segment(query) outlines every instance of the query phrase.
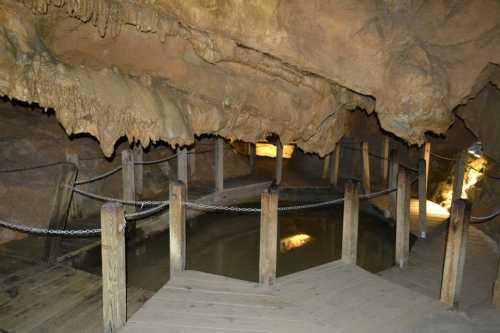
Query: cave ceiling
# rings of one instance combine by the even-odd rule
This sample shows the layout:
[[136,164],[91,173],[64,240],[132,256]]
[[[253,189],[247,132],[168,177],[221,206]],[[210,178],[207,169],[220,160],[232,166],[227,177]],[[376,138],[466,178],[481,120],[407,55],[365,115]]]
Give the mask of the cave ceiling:
[[[500,57],[500,2],[492,0],[476,1],[454,0],[375,0],[369,1],[323,0],[151,0],[147,1],[77,0],[0,0],[0,95],[53,109],[68,134],[89,133],[98,139],[105,154],[112,155],[116,140],[124,136],[145,146],[162,139],[172,145],[190,145],[196,135],[211,134],[253,142],[272,133],[279,135],[283,142],[293,142],[305,151],[323,155],[331,151],[346,130],[346,120],[352,110],[359,108],[369,113],[375,112],[383,129],[413,144],[422,144],[426,133],[444,134],[454,119],[454,111],[477,95],[489,82],[498,85]],[[463,111],[465,121],[476,116]]]

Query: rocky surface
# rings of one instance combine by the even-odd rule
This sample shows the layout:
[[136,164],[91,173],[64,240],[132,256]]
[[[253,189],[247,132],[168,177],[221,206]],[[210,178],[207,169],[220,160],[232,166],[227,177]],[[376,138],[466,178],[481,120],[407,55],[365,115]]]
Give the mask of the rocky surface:
[[112,155],[114,144],[122,135],[145,146],[160,139],[174,145],[191,144],[196,134],[213,133],[232,139],[254,141],[272,133],[278,134],[284,142],[294,142],[306,152],[329,153],[344,133],[351,109],[359,108],[376,113],[382,127],[411,143],[423,143],[425,132],[444,133],[453,121],[453,110],[473,97],[489,82],[497,82],[500,59],[500,4],[495,1],[347,1],[211,0],[114,1],[110,0],[4,0],[0,5],[0,94],[54,109],[58,118],[68,133],[90,133],[98,139],[106,155]]

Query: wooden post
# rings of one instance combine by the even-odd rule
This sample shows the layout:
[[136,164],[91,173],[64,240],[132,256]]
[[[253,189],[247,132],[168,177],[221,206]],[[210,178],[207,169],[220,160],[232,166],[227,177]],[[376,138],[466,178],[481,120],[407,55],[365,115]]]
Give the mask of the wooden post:
[[224,140],[221,136],[216,139],[215,148],[214,164],[215,174],[215,187],[217,192],[223,191],[224,187]]
[[[81,217],[82,215],[82,199],[84,199],[80,196],[72,196],[68,215],[68,219],[70,219],[76,217]],[[77,153],[73,151],[66,151],[66,161],[74,165],[77,169],[78,170],[80,170],[80,162],[79,157]],[[77,172],[77,175],[75,181],[77,181],[79,176],[79,172]]]
[[188,161],[189,175],[188,180],[191,184],[192,183],[194,178],[195,178],[196,168],[196,148],[192,147],[194,148],[189,149],[188,155],[189,163]]
[[189,183],[188,182],[188,153],[187,148],[180,148],[180,146],[177,150],[177,179],[185,184]]
[[359,201],[358,184],[350,179],[345,185],[344,199],[343,226],[342,255],[341,260],[350,264],[356,264],[357,258],[358,233],[359,215]]
[[452,212],[448,228],[448,232],[444,264],[440,300],[444,303],[454,307],[458,306],[462,286],[464,265],[465,263],[466,247],[470,217],[470,203],[465,200],[459,199],[452,204]]
[[[399,154],[397,150],[393,149],[390,153],[390,159],[389,157],[390,162],[389,177],[389,188],[396,188],[397,186],[399,170]],[[396,214],[396,210],[397,194],[393,192],[389,194],[389,210],[391,218],[395,218]]]
[[382,159],[381,160],[381,173],[382,179],[384,186],[388,184],[389,168],[389,161],[390,145],[390,141],[388,136],[384,136],[382,144],[381,155]]
[[135,188],[136,194],[141,195],[143,194],[144,185],[143,184],[143,168],[143,164],[141,164],[143,161],[143,150],[142,146],[138,145],[134,145],[133,150],[134,155],[133,158],[135,166],[134,168],[135,172],[134,179],[135,177]]
[[261,198],[260,238],[259,271],[259,282],[264,285],[270,286],[275,284],[276,278],[277,254],[278,230],[278,193],[276,188],[272,187],[262,193]]
[[126,321],[126,274],[125,239],[125,221],[124,210],[122,206],[116,203],[105,203],[101,209],[101,235],[102,269],[103,314],[104,330],[105,333],[118,332],[119,329],[123,327]]
[[169,210],[170,238],[170,278],[172,279],[177,272],[181,272],[185,270],[186,260],[186,212],[185,208],[186,194],[186,188],[183,182],[177,181],[170,184],[169,192],[170,200]]
[[371,191],[370,167],[369,150],[368,143],[366,142],[362,142],[361,145],[362,162],[363,170],[363,177],[362,175],[363,186],[365,193],[370,193]]
[[[493,293],[492,302],[496,307],[496,308],[500,310],[500,259],[499,257],[498,266],[497,277],[493,287]],[[500,232],[498,235],[497,243],[500,249]]]
[[425,161],[426,175],[425,173],[426,181],[426,187],[428,186],[429,176],[430,165],[431,151],[431,144],[430,142],[426,142],[424,146],[424,154],[423,158]]
[[[78,169],[72,164],[62,164],[61,171],[55,190],[48,226],[49,229],[65,229],[70,205],[73,194],[72,188],[77,177]],[[48,262],[53,263],[55,262],[60,251],[60,245],[62,238],[60,237],[48,237],[45,244],[45,252]]]
[[283,160],[283,146],[280,139],[278,139],[276,145],[277,148],[276,153],[276,185],[280,185],[282,180]]
[[248,149],[250,150],[248,151],[249,157],[249,161],[251,173],[252,173],[255,171],[256,155],[256,145],[252,143],[249,143]]
[[396,239],[395,262],[402,269],[406,268],[407,262],[409,255],[409,245],[410,223],[409,213],[410,203],[410,182],[405,169],[400,167],[398,178],[397,189],[397,201],[396,224]]
[[337,143],[335,148],[332,162],[331,161],[332,165],[330,171],[330,182],[332,185],[337,186],[338,184],[340,168],[341,148],[339,143]]
[[427,223],[426,218],[427,220],[427,178],[426,161],[420,158],[418,166],[418,188],[419,210],[419,216],[420,236],[421,240],[426,238]]
[[[122,180],[123,200],[132,201],[136,201],[135,181],[135,177],[134,156],[131,150],[126,149],[122,151]],[[132,213],[136,211],[136,207],[133,205],[125,205],[125,213]]]
[[327,154],[323,159],[323,163],[322,174],[321,178],[323,179],[327,179],[329,174],[330,162],[331,158],[331,154]]
[[[465,173],[465,169],[467,160],[467,154],[464,150],[458,154],[455,167],[452,194],[452,207],[456,200],[460,199],[462,194],[463,185]],[[453,211],[453,207],[451,210]]]

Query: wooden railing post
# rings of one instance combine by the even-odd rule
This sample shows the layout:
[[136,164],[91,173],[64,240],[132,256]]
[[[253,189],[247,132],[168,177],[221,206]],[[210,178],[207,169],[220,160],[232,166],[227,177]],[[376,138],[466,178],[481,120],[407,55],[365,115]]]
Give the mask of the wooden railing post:
[[[494,284],[493,289],[492,304],[496,306],[496,308],[500,310],[500,258],[498,261],[497,275],[496,280]],[[500,247],[500,234],[498,234],[497,245],[498,243],[499,249]]]
[[125,248],[125,221],[124,210],[122,206],[116,203],[105,203],[101,209],[101,224],[102,280],[103,302],[103,311],[104,333],[116,332],[123,327],[126,321],[126,271]]
[[215,176],[215,186],[217,192],[223,191],[224,187],[224,139],[221,137],[217,137],[215,145],[215,158],[214,162]]
[[367,142],[362,142],[361,145],[362,164],[363,168],[363,177],[362,175],[363,186],[365,193],[370,193],[371,191],[371,185],[370,168],[369,147]]
[[424,145],[424,154],[423,158],[425,161],[426,175],[425,173],[426,181],[426,186],[428,186],[429,176],[430,167],[431,149],[431,144],[430,142],[426,142]]
[[341,148],[340,143],[337,143],[332,157],[330,173],[330,183],[335,186],[339,185],[338,184],[340,168]]
[[276,280],[277,252],[278,232],[278,191],[274,186],[269,189],[264,191],[261,196],[260,236],[259,271],[259,282],[264,285],[270,286],[274,284]]
[[[82,196],[72,196],[71,198],[69,211],[68,215],[68,219],[76,217],[82,217]],[[80,161],[78,153],[74,151],[66,151],[65,156],[66,154],[66,161],[74,165],[77,169],[77,175],[74,181],[77,181],[79,176],[80,176],[79,172],[80,168]]]
[[406,268],[407,262],[409,255],[409,245],[410,223],[409,211],[410,205],[410,182],[405,169],[400,167],[398,178],[397,189],[397,199],[396,222],[396,238],[395,261],[398,266],[402,269]]
[[[130,201],[136,201],[135,174],[134,155],[131,149],[126,149],[122,151],[122,180],[123,200]],[[127,214],[132,213],[136,211],[136,207],[133,205],[125,205],[125,211]]]
[[448,229],[448,234],[447,239],[442,282],[440,299],[444,303],[454,307],[458,306],[462,286],[464,265],[465,263],[466,247],[470,217],[470,204],[467,200],[457,199],[452,205],[452,211]]
[[277,148],[276,153],[276,185],[280,185],[282,180],[283,164],[283,147],[282,143],[280,139],[278,139],[276,145]]
[[190,149],[189,148],[188,157],[188,162],[189,176],[188,178],[190,183],[192,183],[195,177],[196,171],[196,148],[194,147]]
[[[72,188],[77,177],[78,169],[71,163],[61,165],[61,172],[55,190],[52,207],[51,208],[48,227],[50,229],[65,229],[73,192]],[[60,245],[62,238],[60,237],[48,237],[45,244],[45,252],[48,262],[55,262],[60,251]]]
[[[465,173],[465,169],[467,160],[467,152],[463,151],[458,154],[455,166],[452,193],[452,207],[456,200],[460,199],[462,194],[463,185]],[[451,210],[453,212],[453,206]]]
[[345,185],[344,200],[343,223],[342,258],[341,256],[342,261],[352,264],[356,264],[357,258],[358,233],[359,215],[359,193],[358,189],[359,187],[358,183],[352,180],[348,180]]
[[[400,160],[398,151],[395,149],[391,150],[389,160],[390,160],[389,179],[389,188],[397,188],[398,176],[400,167],[399,164]],[[397,194],[393,192],[389,194],[389,210],[391,218],[395,218],[396,214],[396,210]]]
[[323,159],[322,173],[321,178],[323,179],[327,179],[329,175],[330,162],[331,158],[331,154],[327,154]]
[[256,155],[256,145],[252,143],[249,143],[248,146],[249,161],[251,173],[252,173],[255,171]]
[[388,136],[384,136],[382,144],[381,153],[381,174],[384,187],[388,184],[389,168],[389,161],[390,145],[390,141]]
[[427,178],[426,161],[420,158],[418,166],[418,188],[419,210],[419,216],[420,236],[422,239],[426,239],[426,233],[427,227],[426,223],[427,215]]
[[188,184],[188,152],[187,148],[180,148],[180,146],[177,150],[177,180],[183,182],[184,184]]
[[144,187],[143,183],[144,175],[143,164],[141,164],[143,161],[143,149],[141,145],[134,145],[133,150],[134,155],[133,158],[135,164],[134,168],[135,172],[134,178],[135,176],[135,188],[136,194],[141,195],[143,194]]
[[186,189],[185,184],[179,181],[170,183],[169,191],[169,198],[170,202],[169,207],[170,252],[170,279],[178,272],[185,270],[186,260],[186,211],[185,207],[186,195]]

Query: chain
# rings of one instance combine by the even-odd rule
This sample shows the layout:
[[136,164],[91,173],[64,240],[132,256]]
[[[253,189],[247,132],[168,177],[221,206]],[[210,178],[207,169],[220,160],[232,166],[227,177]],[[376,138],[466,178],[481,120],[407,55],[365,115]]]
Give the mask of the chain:
[[152,215],[164,209],[169,206],[169,202],[168,201],[164,203],[150,209],[134,213],[126,214],[125,216],[126,220],[131,221],[132,221],[144,218]]
[[119,166],[103,174],[89,179],[78,181],[77,180],[74,184],[78,186],[79,185],[81,185],[91,183],[108,177],[121,170],[123,166]]
[[498,216],[500,216],[500,209],[495,212],[489,215],[480,217],[476,217],[472,216],[471,218],[471,222],[474,224],[476,224],[488,222],[492,220]]
[[162,163],[168,161],[177,157],[177,154],[175,154],[161,159],[148,161],[134,162],[135,165],[150,165]]
[[261,208],[249,208],[229,206],[225,206],[211,205],[199,203],[189,202],[185,202],[185,207],[190,208],[198,210],[214,210],[218,211],[237,212],[252,213],[256,213],[261,212]]
[[442,155],[436,154],[438,153],[431,152],[431,155],[440,159],[450,161],[455,161],[455,158],[450,158]]
[[106,202],[113,202],[120,203],[125,205],[140,206],[141,208],[147,206],[153,206],[160,205],[168,203],[168,201],[135,201],[125,200],[104,196],[89,192],[73,187],[69,186],[65,186],[65,187],[73,190],[74,192],[87,197]]
[[31,234],[49,236],[67,236],[71,237],[86,236],[90,236],[97,235],[101,233],[101,229],[68,230],[48,229],[32,227],[23,225],[6,222],[0,220],[0,227],[3,227],[12,230]]
[[55,162],[42,165],[27,167],[18,168],[12,169],[8,169],[0,170],[0,173],[12,173],[28,171],[33,170],[46,168],[65,164],[69,164],[73,165],[75,164],[65,161],[58,161],[60,162]]

